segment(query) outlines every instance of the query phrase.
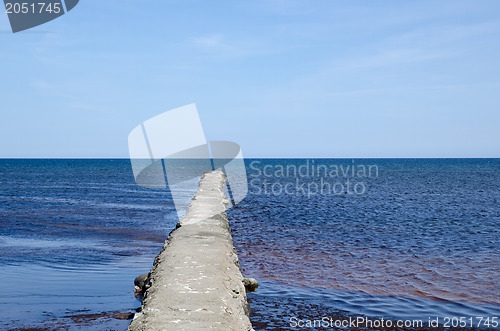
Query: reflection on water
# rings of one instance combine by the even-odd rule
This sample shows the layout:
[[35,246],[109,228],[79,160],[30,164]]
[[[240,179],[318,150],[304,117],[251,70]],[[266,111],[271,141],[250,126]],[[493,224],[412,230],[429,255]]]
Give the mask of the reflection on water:
[[166,237],[175,224],[175,210],[169,206],[167,191],[141,189],[134,184],[129,162],[122,160],[0,160],[0,329],[28,327],[51,330],[58,329],[105,329],[124,330],[128,325],[130,317],[140,305],[133,293],[133,281],[136,276],[149,270]]
[[[0,328],[39,327],[53,329],[57,327],[78,327],[74,315],[102,313],[100,325],[104,328],[112,328],[125,329],[129,321],[125,319],[119,319],[111,313],[103,313],[114,309],[114,314],[134,312],[138,305],[133,296],[131,282],[135,276],[144,271],[140,266],[146,266],[151,263],[151,257],[133,257],[125,263],[119,261],[109,264],[95,265],[87,268],[84,264],[69,266],[59,265],[53,266],[49,263],[25,263],[3,266],[1,272],[3,281],[0,285]],[[92,321],[91,317],[86,321],[81,315],[79,321],[84,324]]]
[[403,296],[372,294],[362,292],[289,285],[279,281],[269,281],[265,279],[259,282],[259,290],[255,293],[251,293],[247,295],[252,308],[251,319],[256,330],[298,330],[290,325],[290,318],[295,317],[304,320],[320,320],[324,317],[331,318],[335,320],[346,320],[363,316],[372,319],[379,319],[384,318],[428,322],[429,317],[433,318],[440,317],[442,321],[444,316],[467,316],[472,313],[476,316],[497,316],[500,312],[499,306],[487,305],[479,305],[450,301],[437,301],[426,298],[416,298]]

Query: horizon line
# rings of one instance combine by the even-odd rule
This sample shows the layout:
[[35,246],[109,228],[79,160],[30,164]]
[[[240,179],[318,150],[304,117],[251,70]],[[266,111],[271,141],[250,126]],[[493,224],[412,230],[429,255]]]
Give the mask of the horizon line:
[[[407,156],[403,157],[317,157],[311,156],[313,157],[243,157],[244,161],[246,159],[500,159],[500,156],[496,157],[411,157]],[[129,160],[132,158],[124,157],[0,157],[0,160]],[[149,158],[145,158],[143,159],[150,160]]]

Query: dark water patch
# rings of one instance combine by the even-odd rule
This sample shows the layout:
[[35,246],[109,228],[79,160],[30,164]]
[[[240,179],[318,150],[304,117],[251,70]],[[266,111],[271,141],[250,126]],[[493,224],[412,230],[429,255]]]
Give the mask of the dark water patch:
[[[275,169],[279,166],[304,166],[306,160],[259,160],[258,170],[252,169],[251,160],[247,163],[249,180],[254,181],[245,200],[229,212],[234,239],[244,275],[296,288],[301,287],[320,297],[322,292],[341,291],[358,294],[345,301],[336,301],[340,308],[352,313],[360,307],[370,307],[370,311],[362,312],[370,316],[391,316],[397,318],[410,312],[421,318],[427,318],[430,314],[458,316],[499,316],[500,307],[500,209],[500,160],[354,160],[358,164],[378,164],[380,176],[352,179],[363,182],[367,189],[364,194],[314,194],[268,190],[274,186],[278,188],[294,187],[293,178],[285,176],[265,176],[263,169]],[[315,160],[316,165],[353,164],[353,160]],[[317,176],[300,177],[300,183],[322,185]],[[325,306],[338,299],[330,297],[323,300]],[[333,183],[343,178],[325,178]],[[258,300],[268,300],[263,294]]]
[[[366,330],[370,329],[387,330],[468,330],[488,329],[475,327],[445,328],[442,324],[435,327],[429,327],[429,316],[433,321],[437,318],[444,323],[444,317],[462,313],[469,312],[471,307],[459,303],[449,302],[444,304],[425,299],[416,299],[405,297],[374,295],[365,293],[290,286],[284,285],[280,282],[268,281],[261,281],[258,292],[247,294],[251,308],[251,320],[256,330],[298,330],[298,323],[302,323],[303,329],[326,330]],[[489,313],[499,315],[498,307],[484,307],[484,310],[476,308],[475,313],[484,316]],[[390,327],[387,323],[378,327],[366,327],[370,324],[366,320],[376,323],[382,320],[391,322]],[[398,321],[410,323],[414,326],[397,327]],[[317,323],[314,327],[305,327],[313,321]],[[364,319],[366,322],[353,323],[359,319]],[[346,323],[343,327],[341,323]]]

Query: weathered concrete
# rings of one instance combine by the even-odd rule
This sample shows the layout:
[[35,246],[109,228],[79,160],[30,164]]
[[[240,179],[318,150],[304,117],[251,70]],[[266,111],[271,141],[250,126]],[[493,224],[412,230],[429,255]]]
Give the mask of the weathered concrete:
[[160,254],[156,257],[151,273],[149,288],[146,290],[141,313],[136,314],[128,329],[132,331],[145,330],[253,330],[248,316],[249,310],[238,260],[233,244],[226,213],[226,201],[222,190],[225,184],[225,175],[221,172],[210,172],[204,174],[200,182],[198,191],[184,216],[166,242]]

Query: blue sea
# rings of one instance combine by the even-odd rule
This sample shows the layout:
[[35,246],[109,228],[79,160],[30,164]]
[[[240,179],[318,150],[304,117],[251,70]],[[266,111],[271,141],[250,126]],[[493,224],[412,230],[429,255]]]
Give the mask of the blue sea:
[[[297,330],[298,326],[320,320],[339,321],[360,318],[374,322],[382,320],[422,321],[425,328],[430,321],[438,321],[441,326],[495,329],[500,315],[500,159],[246,159],[248,194],[244,200],[228,211],[234,243],[240,259],[242,273],[259,281],[258,292],[247,294],[252,308],[251,319],[256,330]],[[129,159],[44,160],[2,159],[0,163],[0,329],[125,330],[141,302],[133,294],[133,281],[136,276],[149,271],[169,232],[173,230],[178,218],[168,189],[145,189],[135,184]],[[363,326],[367,329],[384,329],[380,327]],[[414,329],[408,325],[397,329]],[[313,329],[321,329],[318,323]]]

